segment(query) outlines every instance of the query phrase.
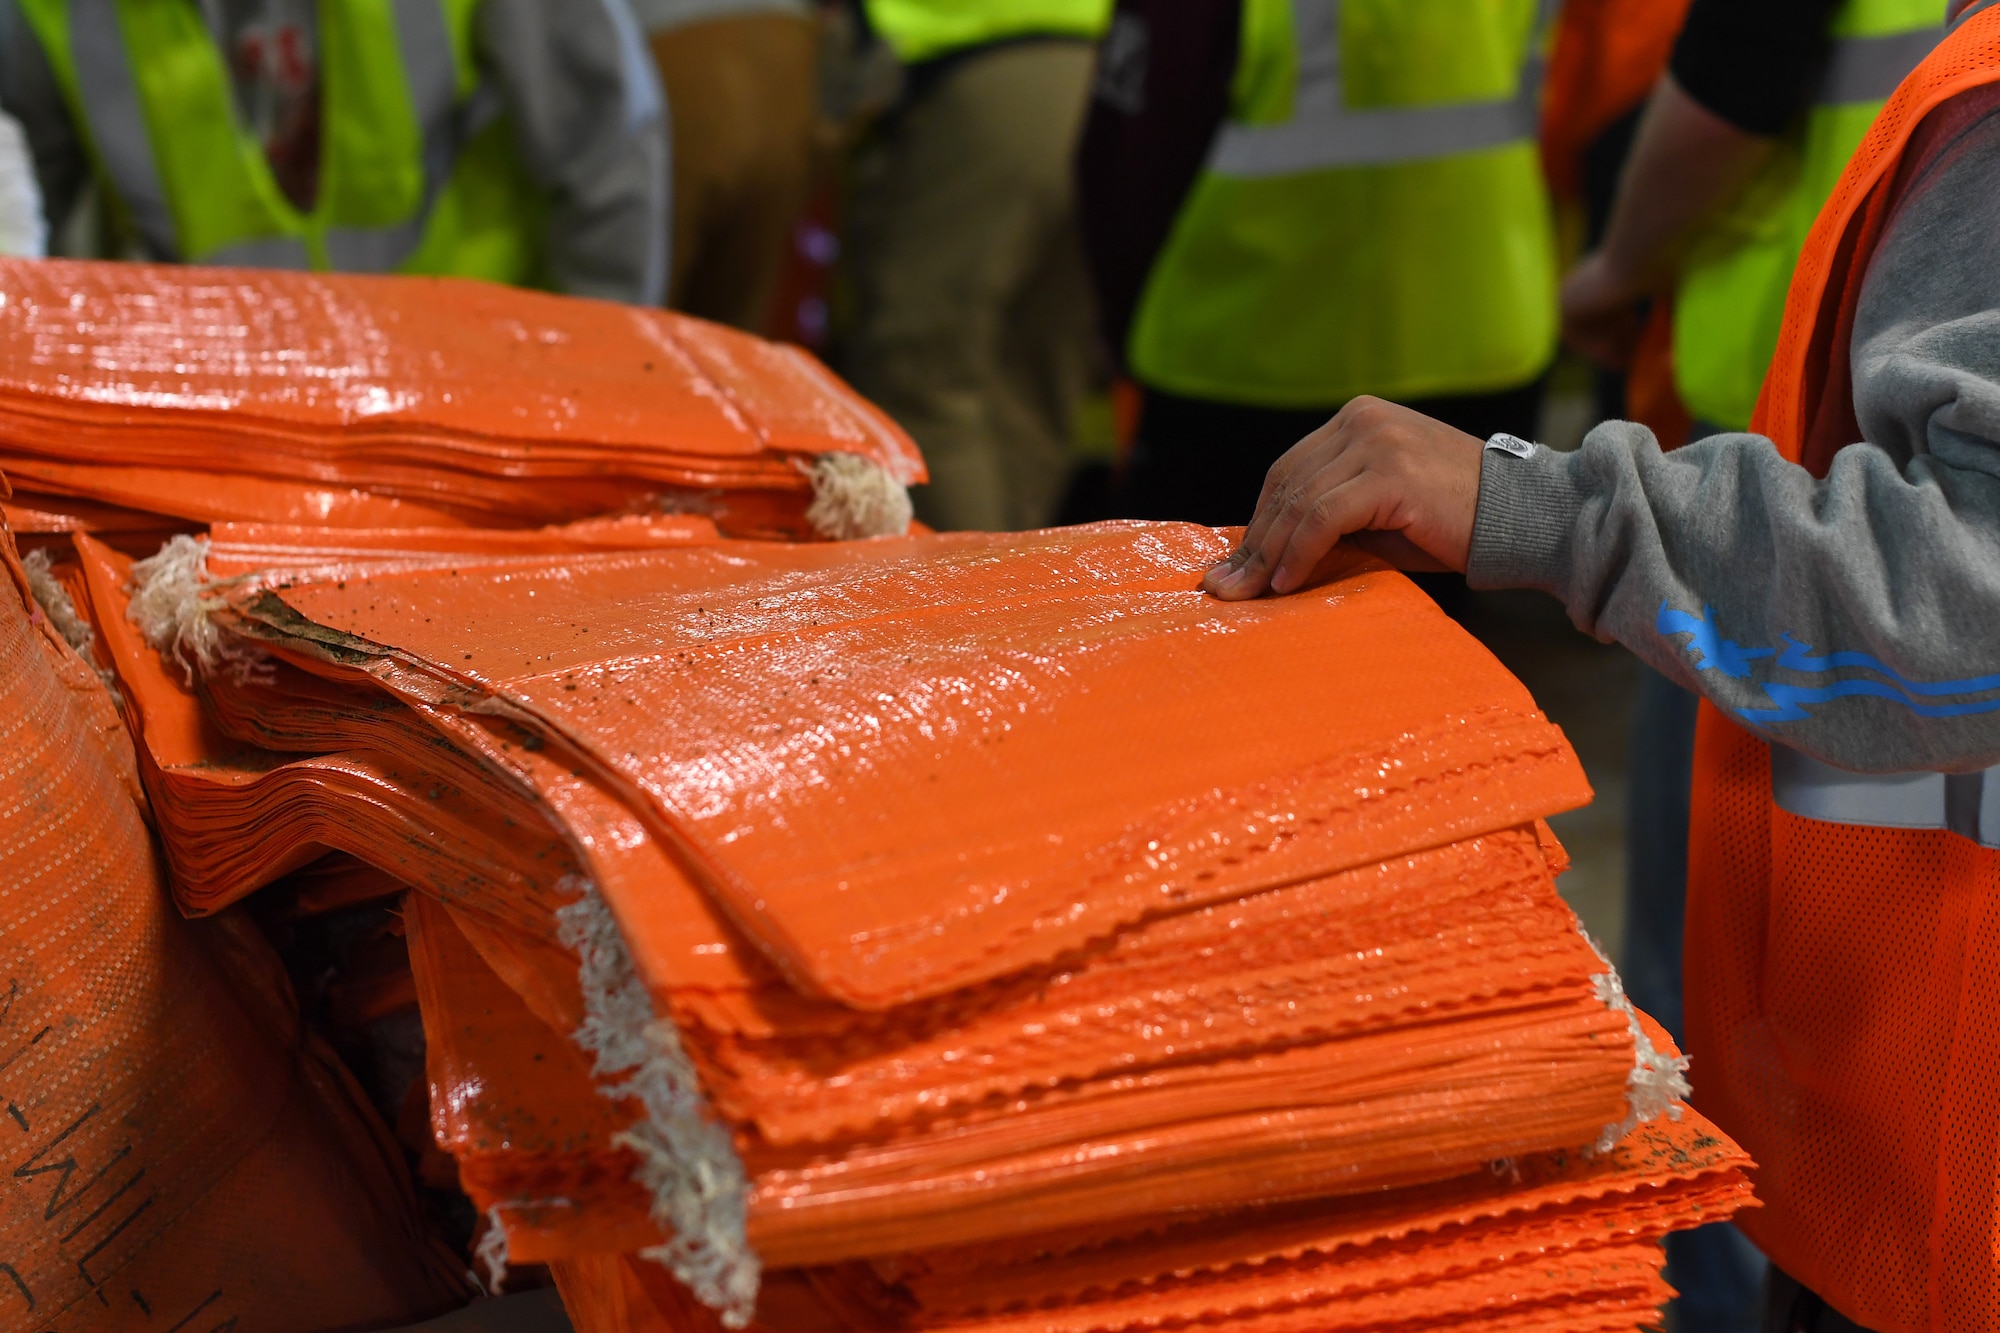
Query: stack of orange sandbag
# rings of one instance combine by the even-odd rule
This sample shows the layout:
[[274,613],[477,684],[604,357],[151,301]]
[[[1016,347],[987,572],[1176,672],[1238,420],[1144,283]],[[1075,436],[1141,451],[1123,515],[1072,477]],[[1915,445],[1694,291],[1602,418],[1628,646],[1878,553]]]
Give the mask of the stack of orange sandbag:
[[7,508],[16,531],[155,532],[174,521],[270,520],[341,526],[534,526],[617,512],[701,512],[738,535],[855,537],[905,529],[910,515],[904,487],[923,479],[922,461],[905,435],[804,352],[667,312],[523,291],[464,279],[355,276],[97,263],[0,261],[0,462],[17,491]]
[[234,916],[188,923],[175,912],[149,838],[131,744],[103,682],[61,633],[79,626],[46,561],[25,565],[8,534],[0,533],[0,849],[8,889],[0,904],[0,1119],[10,1171],[0,1199],[0,1330],[123,1333],[132,1330],[378,1328],[428,1317],[463,1303],[471,1293],[458,1264],[425,1235],[402,1163],[342,1067],[300,1025],[283,970],[250,923]]
[[189,910],[213,910],[332,847],[411,885],[403,916],[428,1045],[431,1127],[514,1261],[549,1262],[579,1328],[964,1329],[1111,1330],[1206,1322],[1255,1329],[1638,1329],[1665,1296],[1657,1239],[1746,1204],[1745,1157],[1683,1105],[1679,1057],[1632,1009],[1553,888],[1561,854],[1540,818],[1589,798],[1572,752],[1514,679],[1398,574],[1353,557],[1301,596],[1223,605],[1197,590],[1227,534],[1173,524],[797,545],[740,542],[654,519],[579,534],[331,534],[271,527],[222,529],[141,563],[80,539],[89,602],[141,734],[164,845]]

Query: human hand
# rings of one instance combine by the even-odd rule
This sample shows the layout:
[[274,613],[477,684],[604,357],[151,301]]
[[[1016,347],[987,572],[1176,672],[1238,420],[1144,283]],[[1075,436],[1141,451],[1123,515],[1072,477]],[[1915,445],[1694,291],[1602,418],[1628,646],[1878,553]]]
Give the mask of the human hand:
[[1608,369],[1623,371],[1630,363],[1644,324],[1640,304],[1647,292],[1609,260],[1602,250],[1586,255],[1564,279],[1560,291],[1561,333],[1565,343],[1582,355]]
[[1203,589],[1222,600],[1244,600],[1270,590],[1284,594],[1298,588],[1339,539],[1361,533],[1357,542],[1403,568],[1464,570],[1467,560],[1478,496],[1483,441],[1410,409],[1365,395],[1351,401],[1329,422],[1292,447],[1269,471],[1253,518],[1238,550],[1206,574]]

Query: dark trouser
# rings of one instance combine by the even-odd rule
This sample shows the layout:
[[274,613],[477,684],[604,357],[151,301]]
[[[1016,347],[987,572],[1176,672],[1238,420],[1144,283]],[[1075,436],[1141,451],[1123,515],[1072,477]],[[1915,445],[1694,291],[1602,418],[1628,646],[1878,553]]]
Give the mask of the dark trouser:
[[[1771,1268],[1762,1321],[1758,1333],[1870,1333],[1866,1329],[1832,1309],[1817,1295],[1805,1289],[1779,1270]],[[1682,1328],[1701,1329],[1704,1325],[1683,1323]]]
[[[1214,526],[1239,525],[1249,522],[1269,467],[1290,447],[1336,414],[1340,405],[1303,409],[1274,409],[1183,397],[1146,388],[1130,468],[1114,498],[1115,511],[1120,517],[1194,522]],[[1482,439],[1503,431],[1532,438],[1543,385],[1538,381],[1500,393],[1410,400],[1408,406]]]

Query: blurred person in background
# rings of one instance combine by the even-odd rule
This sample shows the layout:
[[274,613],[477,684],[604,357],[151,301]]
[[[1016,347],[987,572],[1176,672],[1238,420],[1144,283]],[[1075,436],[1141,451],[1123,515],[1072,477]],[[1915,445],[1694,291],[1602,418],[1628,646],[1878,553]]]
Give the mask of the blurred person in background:
[[1237,523],[1254,507],[1268,467],[1289,447],[1357,394],[1387,396],[1482,435],[1503,430],[1533,434],[1542,377],[1556,349],[1556,259],[1549,201],[1537,157],[1538,56],[1544,15],[1537,0],[1416,4],[1398,0],[1121,0],[1107,39],[1078,163],[1086,242],[1111,337],[1144,395],[1119,509],[1132,517]]
[[913,493],[918,517],[937,528],[1003,530],[1043,526],[1053,518],[1070,470],[1072,417],[1093,376],[1093,315],[1075,227],[1071,164],[1093,59],[1110,0],[864,0],[864,19],[904,67],[901,95],[854,157],[848,201],[846,267],[854,304],[846,367],[853,382],[908,430],[925,453],[931,482]]
[[[1566,264],[1601,244],[1613,208],[1617,187],[1643,112],[1668,63],[1691,0],[1564,0],[1551,46],[1540,124],[1542,162],[1556,207],[1561,248]],[[1629,385],[1624,369],[1591,366],[1596,419],[1629,418],[1648,422],[1663,438],[1668,432],[1648,417],[1649,399],[1671,392],[1663,373],[1656,383],[1643,375]]]
[[[1606,367],[1632,370],[1632,383],[1659,382],[1682,404],[1648,411],[1635,401],[1629,413],[1655,429],[1664,445],[1747,428],[1778,339],[1790,278],[1813,220],[1886,97],[1944,33],[1945,0],[1694,0],[1666,73],[1649,103],[1600,244],[1566,279],[1561,297],[1565,340]],[[1683,939],[1697,698],[1663,674],[1642,665],[1634,713],[1627,827],[1626,940],[1621,970],[1633,999],[1683,1041]],[[1757,1328],[1764,1259],[1734,1225],[1720,1224],[1669,1237],[1669,1279],[1680,1291],[1682,1326],[1731,1332]]]
[[18,258],[42,258],[47,254],[48,228],[39,187],[25,134],[17,120],[0,110],[0,255]]
[[0,104],[23,124],[51,224],[60,226],[93,176],[121,253],[149,260],[257,267],[463,275],[649,305],[663,299],[667,274],[668,146],[660,88],[626,0],[482,0],[468,5],[416,0],[372,6],[293,0],[0,0]]
[[635,13],[645,32],[672,110],[672,249],[668,303],[678,310],[754,332],[763,331],[792,234],[807,200],[814,170],[820,29],[810,0],[632,0]]

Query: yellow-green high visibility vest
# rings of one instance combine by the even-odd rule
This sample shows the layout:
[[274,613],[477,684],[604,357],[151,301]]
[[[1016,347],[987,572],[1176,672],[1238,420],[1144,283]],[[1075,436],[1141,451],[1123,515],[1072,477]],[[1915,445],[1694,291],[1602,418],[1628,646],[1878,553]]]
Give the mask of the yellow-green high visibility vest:
[[1019,36],[1044,35],[1097,39],[1108,25],[1113,0],[865,0],[869,23],[904,63],[914,63],[965,48]]
[[41,42],[111,200],[153,258],[165,261],[278,268],[465,275],[518,284],[535,282],[543,271],[542,200],[516,161],[496,98],[480,82],[472,60],[472,20],[480,0],[330,0],[317,6],[322,114],[318,193],[310,213],[296,208],[279,187],[257,139],[241,122],[228,70],[194,0],[21,0],[21,7]]
[[1362,392],[1400,398],[1496,391],[1527,382],[1552,358],[1557,335],[1556,266],[1551,213],[1536,148],[1541,40],[1555,5],[1534,0],[1244,0],[1240,53],[1229,114],[1147,280],[1126,351],[1136,377],[1149,386],[1193,397],[1271,407],[1330,407]]
[[1814,103],[1735,204],[1698,239],[1684,264],[1675,299],[1673,351],[1676,388],[1694,419],[1728,430],[1747,430],[1779,336],[1790,280],[1810,227],[1886,98],[1943,36],[1945,0],[1848,0],[1834,16],[1832,54]]

